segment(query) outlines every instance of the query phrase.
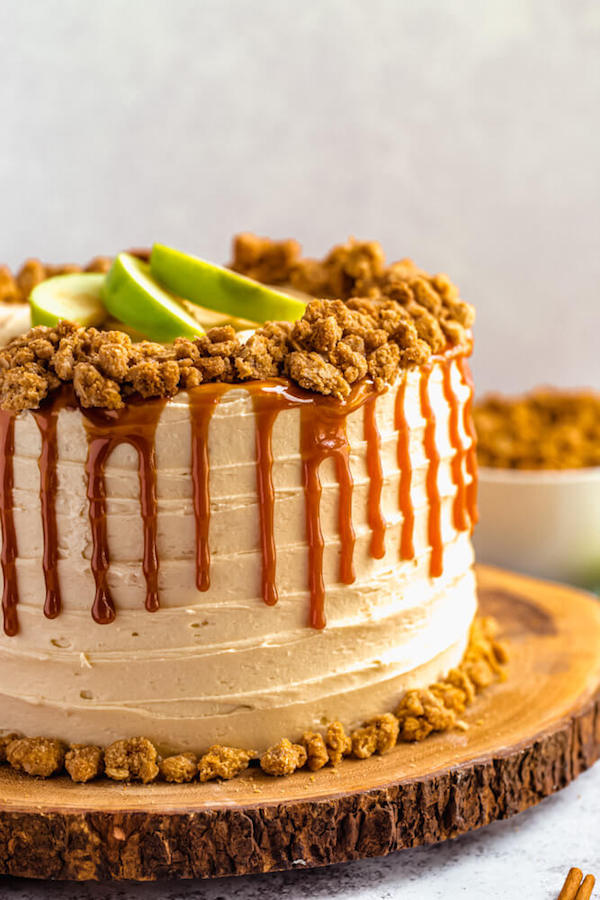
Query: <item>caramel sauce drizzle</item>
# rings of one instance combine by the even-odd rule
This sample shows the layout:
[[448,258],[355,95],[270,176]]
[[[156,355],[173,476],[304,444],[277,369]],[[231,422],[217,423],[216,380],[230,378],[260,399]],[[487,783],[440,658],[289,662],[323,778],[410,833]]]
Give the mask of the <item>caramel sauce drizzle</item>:
[[16,565],[17,552],[18,552],[13,512],[13,473],[15,412],[0,409],[0,527],[2,535],[2,548],[0,554],[0,559],[3,575],[3,589],[2,602],[4,631],[8,637],[16,636],[19,629],[17,612],[18,592]]
[[253,401],[256,420],[256,464],[257,486],[260,520],[260,537],[262,561],[261,586],[263,601],[268,605],[275,605],[279,599],[276,583],[276,552],[274,528],[274,513],[275,495],[272,472],[273,468],[272,433],[275,421],[280,411],[279,397],[275,400],[270,392],[262,393],[258,392],[253,394]]
[[430,566],[430,577],[439,577],[443,570],[443,546],[441,530],[441,500],[438,482],[438,476],[440,461],[440,455],[435,441],[436,421],[429,395],[429,381],[433,366],[429,365],[423,368],[420,379],[420,396],[421,414],[425,420],[424,439],[424,449],[428,464],[426,479],[426,487],[429,505],[428,524],[428,541],[431,549]]
[[326,623],[324,610],[325,594],[323,571],[324,540],[321,526],[320,507],[322,488],[319,471],[321,463],[328,457],[334,457],[340,494],[338,518],[341,543],[340,570],[340,581],[350,585],[355,579],[353,560],[355,537],[351,516],[353,481],[350,466],[350,451],[346,430],[346,418],[350,411],[366,401],[361,391],[357,391],[343,404],[326,403],[308,404],[301,410],[301,443],[305,497],[307,543],[309,548],[309,588],[311,597],[309,623],[313,628],[322,629]]
[[469,389],[469,395],[463,409],[463,427],[470,440],[470,445],[466,453],[466,470],[471,479],[466,489],[466,502],[467,510],[471,523],[471,533],[478,520],[477,495],[478,480],[477,461],[477,438],[472,413],[472,406],[474,394],[474,386],[472,377],[466,357],[462,355],[457,358],[457,364],[463,382]]
[[398,467],[400,471],[399,494],[399,506],[402,516],[400,551],[400,557],[404,560],[413,559],[415,555],[414,544],[414,524],[415,516],[411,493],[412,473],[412,464],[410,454],[410,432],[407,421],[405,410],[406,375],[397,390],[395,402],[395,427],[398,433],[397,454]]
[[376,420],[376,406],[377,394],[371,394],[364,403],[364,436],[367,443],[367,469],[369,477],[368,512],[368,520],[372,533],[370,553],[373,558],[380,559],[385,556],[385,540],[386,524],[382,509],[383,472],[381,458],[381,439]]
[[453,450],[453,456],[451,462],[451,470],[453,482],[456,487],[456,493],[453,505],[453,525],[459,531],[463,531],[470,527],[467,511],[467,495],[464,476],[464,469],[466,453],[459,430],[459,409],[458,398],[452,384],[452,360],[445,360],[442,366],[444,395],[449,407],[449,437],[451,446]]
[[346,431],[346,419],[348,414],[363,403],[369,392],[364,389],[357,390],[343,403],[323,397],[316,403],[313,395],[288,383],[264,382],[245,386],[252,396],[257,423],[256,434],[257,482],[261,525],[262,583],[263,600],[271,606],[278,600],[276,584],[276,556],[274,532],[274,504],[272,430],[278,414],[285,409],[300,408],[300,435],[305,501],[306,534],[309,554],[308,577],[311,601],[309,619],[311,626],[319,629],[325,627],[323,567],[324,541],[321,527],[320,508],[322,489],[319,471],[321,463],[330,456],[334,459],[339,489],[338,523],[341,543],[340,564],[340,580],[347,585],[355,580],[353,561],[355,535],[352,523],[352,504],[353,482],[350,466],[350,449]]
[[57,473],[58,450],[57,443],[57,424],[60,411],[70,404],[70,393],[64,390],[59,393],[51,404],[46,404],[32,413],[41,437],[41,447],[38,463],[40,475],[40,498],[43,540],[43,553],[42,562],[45,585],[44,615],[51,620],[59,615],[62,605],[58,571],[58,545],[56,511]]
[[85,467],[87,478],[87,494],[93,546],[91,564],[96,586],[92,617],[99,624],[108,624],[115,620],[116,611],[107,580],[109,557],[107,534],[105,468],[107,460],[115,448],[121,444],[129,444],[137,451],[139,465],[140,503],[143,526],[143,571],[146,582],[145,608],[151,613],[159,609],[158,575],[159,564],[156,546],[157,530],[157,513],[155,435],[157,425],[167,400],[160,399],[138,403],[130,402],[128,406],[120,410],[81,409],[88,438],[88,453]]
[[224,383],[210,383],[189,391],[189,404],[192,436],[191,455],[191,467],[193,491],[193,500],[196,530],[196,584],[199,591],[204,592],[210,588],[210,556],[209,537],[210,515],[209,452],[208,444],[210,422],[215,409],[221,397],[232,386]]
[[[371,532],[370,554],[377,559],[384,557],[386,522],[380,505],[384,480],[381,458],[381,439],[376,420],[376,402],[379,395],[370,381],[358,384],[344,402],[312,394],[283,379],[244,384],[252,399],[256,421],[256,471],[262,564],[262,597],[269,606],[277,602],[272,433],[277,416],[284,409],[299,408],[310,602],[309,625],[319,629],[325,627],[324,540],[321,524],[321,462],[333,458],[339,489],[338,523],[341,546],[339,576],[341,583],[350,584],[355,580],[354,563],[355,534],[352,522],[353,483],[347,428],[347,416],[362,407],[369,483],[367,516]],[[33,414],[42,438],[39,461],[41,513],[44,540],[43,567],[46,590],[44,614],[51,619],[61,612],[61,595],[57,569],[58,549],[56,514],[57,470],[57,423],[59,411],[67,405],[80,408],[89,443],[85,468],[93,549],[91,565],[96,587],[92,616],[101,625],[114,621],[116,611],[107,580],[110,561],[107,536],[105,466],[113,450],[123,442],[137,450],[143,535],[143,571],[146,582],[146,610],[159,609],[155,433],[166,400],[133,401],[123,410],[81,409],[68,388]],[[441,356],[444,395],[449,407],[449,439],[454,452],[451,465],[457,491],[453,509],[455,528],[463,531],[476,522],[476,448],[472,412],[472,379],[464,357],[459,352]],[[196,583],[200,592],[210,588],[210,487],[209,432],[212,415],[223,394],[235,386],[216,382],[189,391],[193,495],[196,530]],[[4,631],[9,637],[18,633],[17,544],[13,513],[14,412],[0,409],[0,517]],[[433,362],[422,370],[419,390],[421,413],[425,423],[423,442],[427,462],[426,486],[429,504],[428,539],[431,548],[430,575],[437,578],[442,572],[441,498],[437,482],[441,457],[435,443],[436,421],[428,391]],[[394,419],[398,435],[397,458],[400,471],[399,506],[403,517],[399,554],[404,559],[414,559],[414,511],[411,494],[410,430],[405,411],[406,377],[396,393]],[[450,365],[455,358],[464,384],[471,390],[463,409],[463,426],[472,443],[465,451],[460,437],[458,400],[452,386]],[[465,485],[463,463],[471,480]]]

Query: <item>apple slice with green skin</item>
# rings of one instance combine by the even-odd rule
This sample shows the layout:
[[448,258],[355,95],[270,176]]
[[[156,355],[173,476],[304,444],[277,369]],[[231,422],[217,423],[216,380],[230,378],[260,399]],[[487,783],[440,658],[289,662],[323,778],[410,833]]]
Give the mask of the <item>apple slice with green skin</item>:
[[103,293],[104,304],[110,315],[154,341],[166,343],[172,342],[176,337],[195,337],[204,333],[202,326],[191,316],[185,310],[181,304],[155,281],[151,274],[149,265],[136,257],[126,253],[121,253],[116,258],[106,277]]
[[307,305],[303,301],[225,268],[210,263],[199,258],[156,243],[151,251],[150,264],[152,275],[167,289],[177,295],[200,306],[230,315],[235,318],[264,322],[269,320],[284,321],[297,321],[303,314]]
[[105,275],[97,273],[75,273],[52,277],[35,286],[29,297],[32,325],[54,326],[61,320],[67,320],[85,327],[100,325],[106,319],[106,310],[102,300],[102,293]]

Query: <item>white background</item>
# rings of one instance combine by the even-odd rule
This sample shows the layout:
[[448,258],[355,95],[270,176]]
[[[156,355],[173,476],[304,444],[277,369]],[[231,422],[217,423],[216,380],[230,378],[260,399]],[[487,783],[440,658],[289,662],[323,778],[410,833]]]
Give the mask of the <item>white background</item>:
[[53,261],[85,261],[90,256],[160,239],[224,262],[232,233],[243,228],[276,236],[297,235],[311,255],[350,235],[380,239],[390,258],[410,255],[429,270],[447,270],[478,309],[476,375],[479,389],[517,390],[541,382],[600,385],[600,2],[593,0],[211,0],[0,0],[0,257],[14,266],[31,253]]

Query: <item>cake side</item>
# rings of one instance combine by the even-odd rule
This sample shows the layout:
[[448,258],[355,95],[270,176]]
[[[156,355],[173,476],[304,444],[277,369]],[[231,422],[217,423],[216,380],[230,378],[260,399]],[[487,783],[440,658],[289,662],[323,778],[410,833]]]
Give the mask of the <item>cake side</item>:
[[[87,467],[91,423],[84,410],[63,408],[56,415],[57,477],[56,514],[61,612],[49,621],[44,615],[44,533],[39,500],[41,431],[34,412],[19,413],[14,422],[14,522],[17,548],[18,634],[0,638],[1,705],[7,726],[26,732],[101,744],[142,733],[163,749],[199,749],[215,742],[263,749],[284,734],[293,736],[337,718],[350,727],[393,706],[406,689],[430,685],[461,660],[476,607],[469,531],[474,515],[472,441],[468,429],[471,389],[462,356],[447,355],[427,367],[409,370],[389,389],[351,399],[343,427],[330,425],[335,402],[299,392],[272,417],[273,549],[261,539],[268,513],[257,457],[269,414],[268,391],[226,385],[213,409],[207,434],[210,500],[208,584],[201,584],[193,450],[195,397],[212,390],[209,384],[162,404],[156,416],[157,612],[147,612],[149,592],[139,492],[139,448],[125,442],[115,446],[106,462],[107,584],[114,610],[110,626],[94,623],[91,607],[98,585],[92,570],[93,547]],[[307,536],[308,433],[317,448],[333,436],[339,444],[322,446],[313,469],[323,485],[317,520],[323,530],[323,597],[316,597],[320,572]],[[331,407],[308,426],[306,409],[322,403]],[[351,535],[340,517],[340,501],[350,513]],[[407,493],[407,459],[411,470]]]

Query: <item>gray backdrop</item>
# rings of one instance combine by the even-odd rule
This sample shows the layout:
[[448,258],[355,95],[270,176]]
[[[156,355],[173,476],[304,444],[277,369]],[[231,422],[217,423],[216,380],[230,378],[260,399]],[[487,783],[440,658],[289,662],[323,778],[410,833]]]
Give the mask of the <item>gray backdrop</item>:
[[54,261],[84,261],[92,255],[161,240],[221,261],[227,258],[230,234],[243,228],[276,236],[297,235],[311,255],[350,235],[380,238],[389,257],[410,255],[427,269],[448,271],[478,308],[476,370],[479,388],[519,389],[541,382],[600,385],[599,337],[600,235],[600,2],[588,0],[287,0],[0,0],[0,256],[14,266],[31,253]]

